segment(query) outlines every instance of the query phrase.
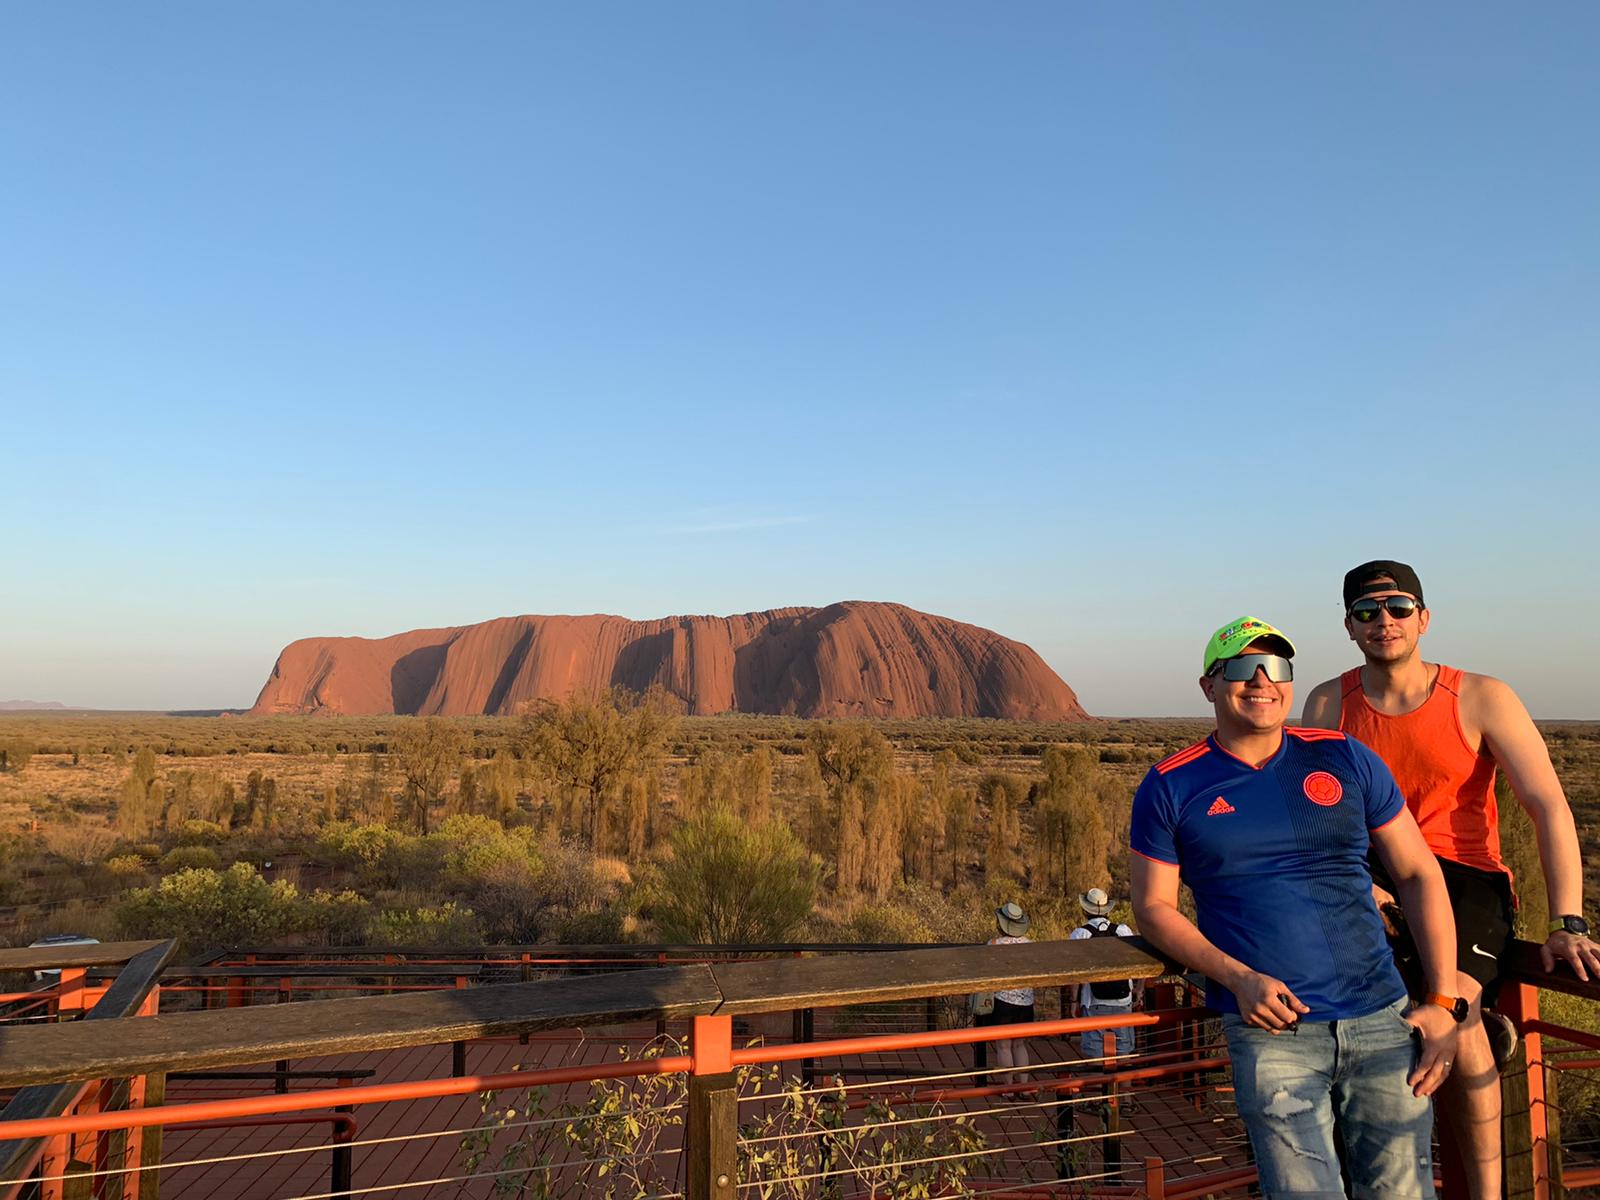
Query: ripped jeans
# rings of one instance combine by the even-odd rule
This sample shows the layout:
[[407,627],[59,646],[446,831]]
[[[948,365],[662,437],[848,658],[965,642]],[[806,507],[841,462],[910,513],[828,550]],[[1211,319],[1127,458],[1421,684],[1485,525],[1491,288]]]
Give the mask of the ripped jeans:
[[1414,1097],[1406,1079],[1417,1058],[1412,1026],[1403,1019],[1404,999],[1365,1017],[1299,1025],[1295,1031],[1276,1034],[1246,1024],[1236,1014],[1224,1014],[1223,1024],[1233,1065],[1238,1111],[1248,1130],[1264,1196],[1342,1200],[1347,1195],[1341,1172],[1341,1155],[1350,1183],[1349,1197],[1394,1200],[1434,1197],[1431,1145],[1432,1102]]

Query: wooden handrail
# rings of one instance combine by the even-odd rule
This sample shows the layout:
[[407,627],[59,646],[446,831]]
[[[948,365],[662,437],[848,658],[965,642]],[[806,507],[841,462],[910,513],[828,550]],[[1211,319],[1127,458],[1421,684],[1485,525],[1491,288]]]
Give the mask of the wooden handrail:
[[972,943],[942,942],[894,943],[825,943],[797,942],[750,944],[740,943],[690,944],[670,943],[586,944],[530,943],[437,947],[366,945],[314,946],[241,946],[207,950],[193,961],[196,966],[215,966],[222,960],[255,955],[274,959],[396,956],[408,960],[439,958],[483,959],[516,964],[524,953],[540,958],[573,959],[595,958],[652,960],[663,954],[694,958],[824,954],[883,953],[920,949],[966,947]]
[[1084,940],[902,951],[805,960],[786,959],[684,966],[395,996],[321,1000],[246,1009],[219,1009],[127,1019],[89,1039],[69,1024],[8,1030],[0,1041],[0,1087],[126,1076],[159,1070],[219,1068],[283,1059],[423,1045],[557,1029],[716,1014],[731,1015],[993,990],[1011,986],[1066,985],[1104,979],[1156,977],[1169,969],[1137,939]]
[[[78,1041],[110,1040],[105,1022],[136,1021],[131,1016],[139,1010],[158,983],[162,970],[176,948],[174,940],[147,942],[111,943],[100,946],[66,946],[58,949],[70,951],[132,951],[126,954],[123,969],[81,1021],[38,1027],[33,1030],[70,1030]],[[60,1116],[74,1103],[82,1090],[82,1082],[43,1082],[35,1086],[23,1086],[0,1113],[0,1129],[6,1121]],[[29,1167],[41,1144],[40,1138],[0,1141],[0,1179],[12,1179]],[[103,955],[93,955],[88,963],[68,963],[58,953],[42,966],[106,965]],[[0,1055],[10,1050],[10,1041],[23,1031],[0,1030]]]
[[478,977],[483,971],[482,964],[388,964],[379,962],[357,964],[243,964],[235,966],[167,966],[163,977],[169,980],[185,978],[267,978],[274,979],[345,978]]
[[170,958],[172,942],[155,939],[89,944],[63,944],[34,947],[0,949],[0,971],[29,971],[129,964],[139,955],[156,947],[165,946],[170,947],[162,959]]
[[1544,970],[1540,954],[1541,943],[1514,939],[1502,957],[1503,977],[1506,981],[1532,984],[1542,989],[1570,994],[1592,1000],[1600,1000],[1600,979],[1579,980],[1566,963],[1558,963],[1556,971],[1551,973]]

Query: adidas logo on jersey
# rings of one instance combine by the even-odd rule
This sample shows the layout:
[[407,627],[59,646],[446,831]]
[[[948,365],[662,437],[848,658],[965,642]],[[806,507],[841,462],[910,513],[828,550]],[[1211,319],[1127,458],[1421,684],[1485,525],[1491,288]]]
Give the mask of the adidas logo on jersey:
[[1214,801],[1207,811],[1207,816],[1214,816],[1232,813],[1236,812],[1235,807],[1228,803],[1220,794]]

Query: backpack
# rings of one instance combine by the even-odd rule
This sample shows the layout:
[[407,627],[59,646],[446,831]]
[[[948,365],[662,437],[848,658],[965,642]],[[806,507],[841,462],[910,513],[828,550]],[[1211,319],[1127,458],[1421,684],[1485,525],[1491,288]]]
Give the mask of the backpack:
[[[1130,980],[1110,980],[1108,981],[1094,981],[1089,984],[1092,998],[1102,1001],[1120,1001],[1128,999],[1131,994]],[[1109,920],[1101,918],[1099,922],[1092,921],[1085,924],[1092,938],[1114,937],[1118,936]]]

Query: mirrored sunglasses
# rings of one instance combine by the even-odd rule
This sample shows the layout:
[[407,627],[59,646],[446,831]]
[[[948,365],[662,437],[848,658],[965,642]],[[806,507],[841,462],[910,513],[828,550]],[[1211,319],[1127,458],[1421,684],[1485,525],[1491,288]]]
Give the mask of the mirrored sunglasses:
[[1212,673],[1220,669],[1223,679],[1232,682],[1246,682],[1252,679],[1258,669],[1265,669],[1267,679],[1275,684],[1293,681],[1293,667],[1290,659],[1272,654],[1251,653],[1220,661]]
[[1414,597],[1406,595],[1395,595],[1378,600],[1369,598],[1357,600],[1349,609],[1349,617],[1359,623],[1369,623],[1377,618],[1380,608],[1386,609],[1391,618],[1398,621],[1408,618],[1421,607]]

